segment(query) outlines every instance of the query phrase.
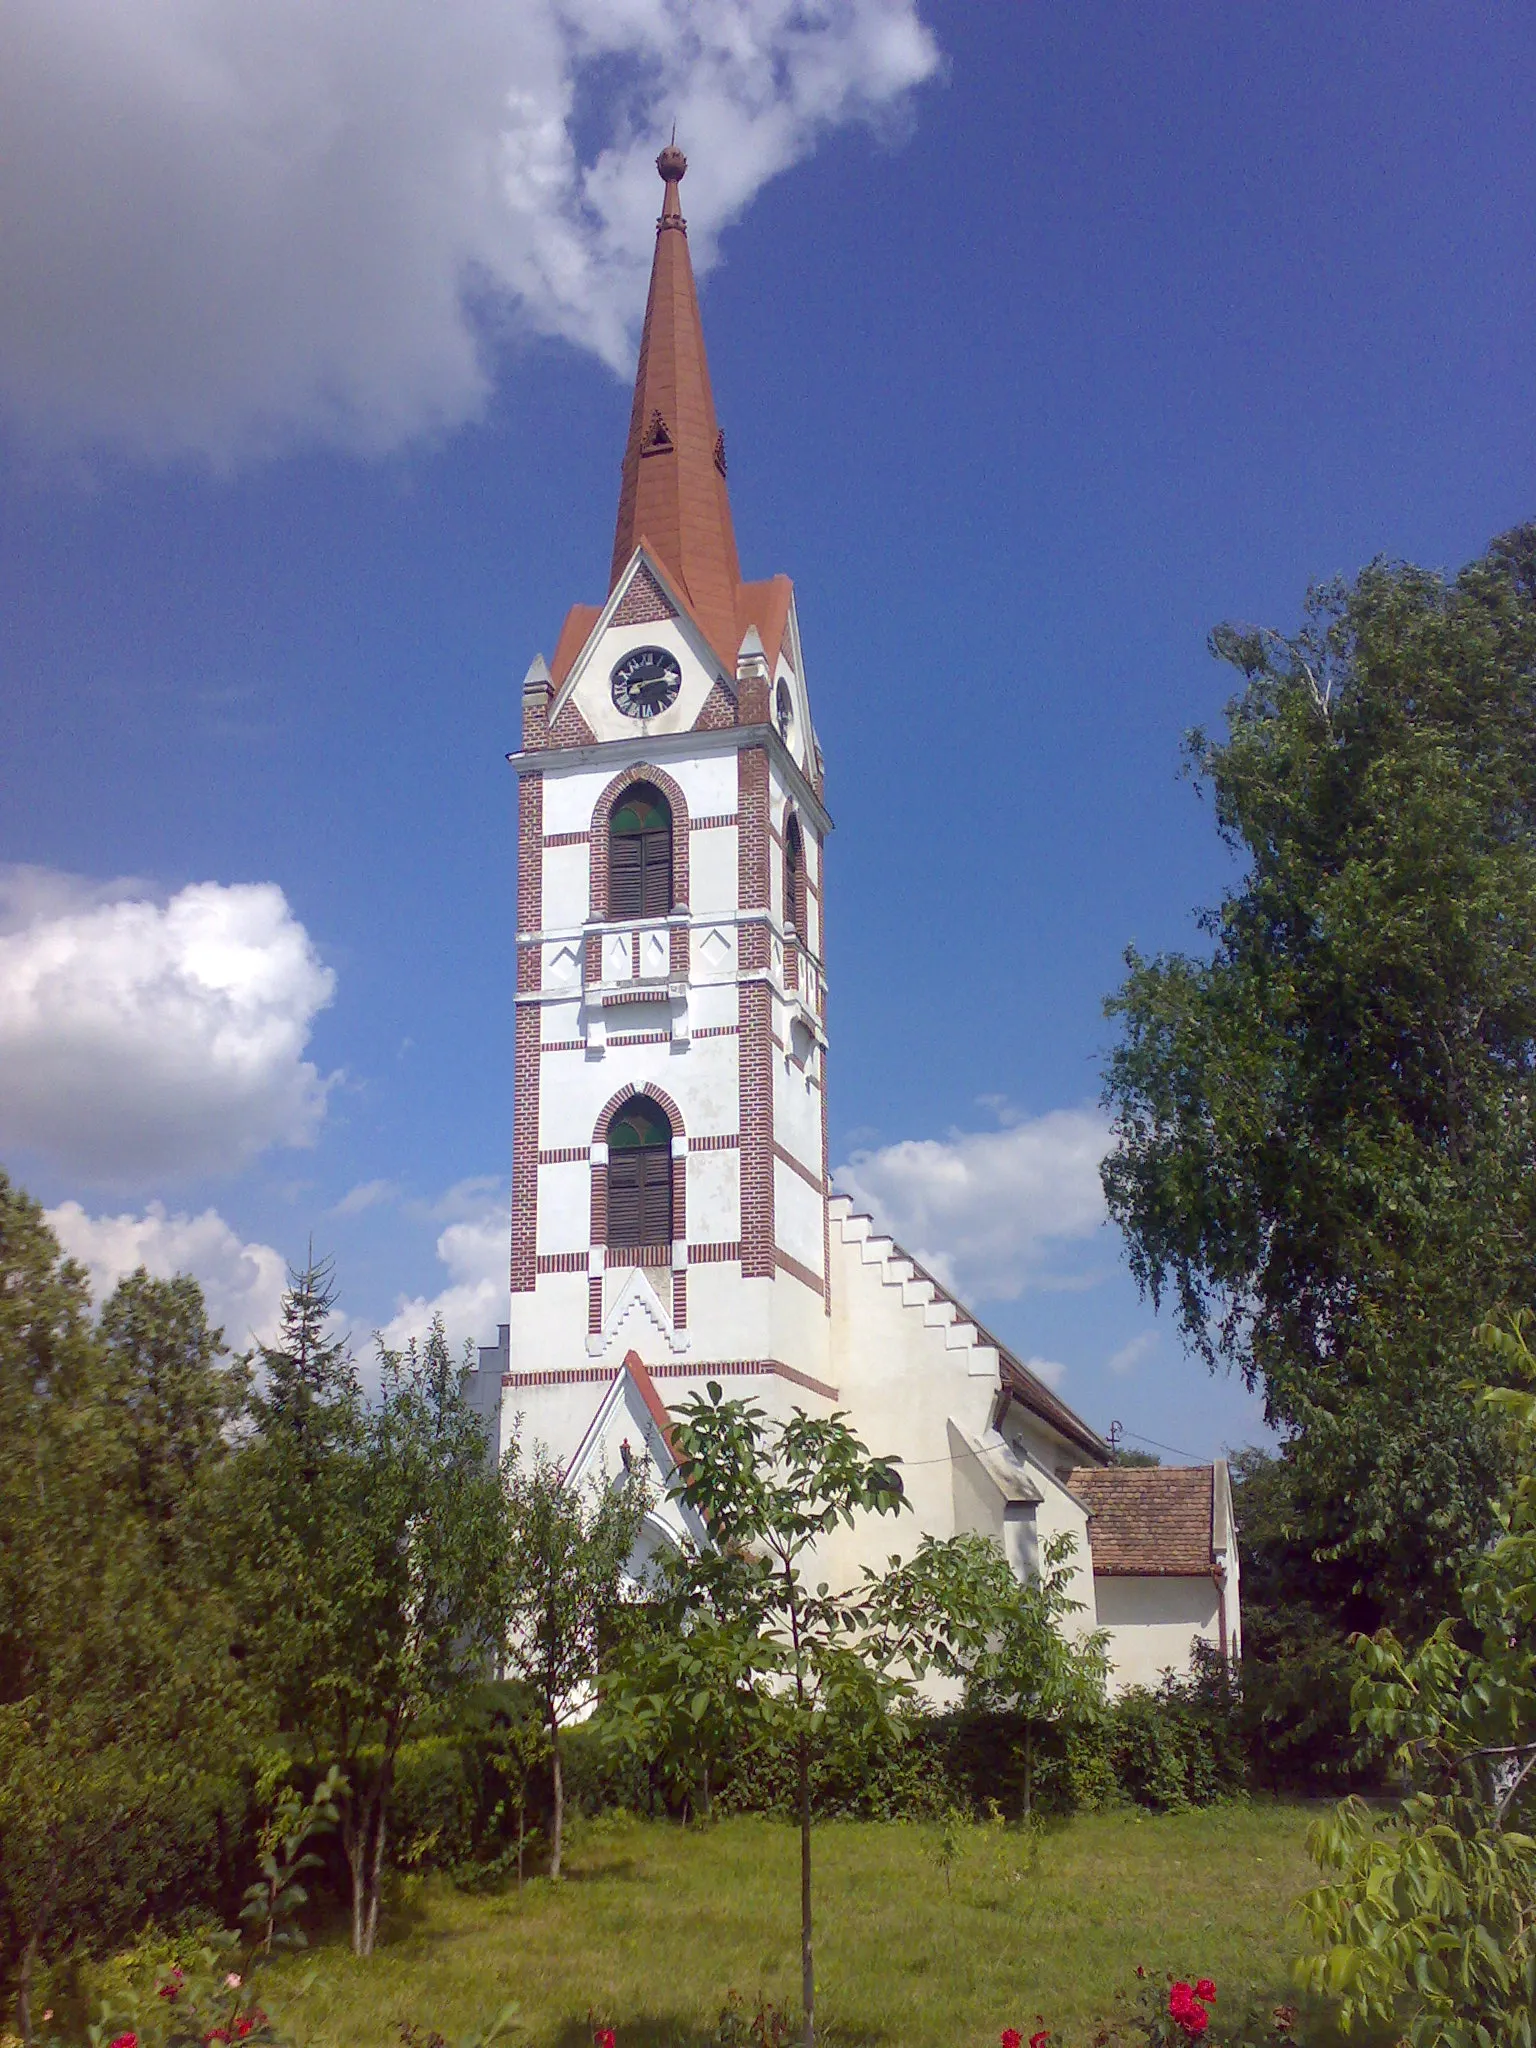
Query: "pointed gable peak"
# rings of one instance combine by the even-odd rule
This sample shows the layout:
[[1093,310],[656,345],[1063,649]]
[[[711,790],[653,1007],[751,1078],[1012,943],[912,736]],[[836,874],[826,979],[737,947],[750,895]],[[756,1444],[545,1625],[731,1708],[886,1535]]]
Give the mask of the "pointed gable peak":
[[727,658],[739,639],[736,615],[740,572],[725,473],[724,439],[716,418],[679,188],[688,165],[682,151],[670,143],[656,159],[664,190],[625,454],[609,591],[617,586],[642,536],[646,537],[718,654]]

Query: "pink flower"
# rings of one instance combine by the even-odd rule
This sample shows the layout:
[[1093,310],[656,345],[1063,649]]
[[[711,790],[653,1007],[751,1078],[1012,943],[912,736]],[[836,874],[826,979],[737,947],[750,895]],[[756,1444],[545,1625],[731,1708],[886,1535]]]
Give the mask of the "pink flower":
[[1000,2038],[1000,2048],[1022,2048],[1022,2037],[1018,2029],[1008,2028],[1002,2031]]
[[241,1985],[242,1979],[239,1973],[231,1972],[226,1975],[226,1987],[232,1989],[238,1989]]

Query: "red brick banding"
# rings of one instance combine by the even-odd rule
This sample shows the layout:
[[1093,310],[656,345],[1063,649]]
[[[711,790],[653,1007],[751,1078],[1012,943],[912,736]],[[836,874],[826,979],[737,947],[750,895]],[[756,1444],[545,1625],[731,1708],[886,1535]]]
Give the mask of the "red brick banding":
[[617,1270],[670,1268],[673,1255],[671,1243],[650,1245],[614,1247],[608,1249],[605,1258],[605,1268],[610,1271]]
[[537,1262],[537,1273],[542,1274],[587,1272],[590,1255],[584,1250],[579,1252],[539,1255]]
[[[510,1283],[513,1292],[530,1291],[536,1283],[537,1198],[539,1111],[540,1012],[537,1005],[526,1003],[516,1006],[514,1029],[514,1110]],[[528,935],[538,933],[542,920],[542,860],[543,778],[535,772],[522,778],[519,791],[519,849],[517,895],[517,986],[520,993],[536,993],[541,983],[541,946]]]
[[540,1018],[537,1006],[527,1003],[516,1008],[514,1031],[514,1113],[510,1284],[512,1292],[531,1291],[536,1283],[537,1204],[540,1049],[538,1039]]
[[773,1143],[773,1151],[775,1158],[786,1165],[819,1195],[825,1195],[825,1178],[820,1178],[779,1142],[775,1139]]
[[595,743],[595,737],[572,697],[567,700],[551,723],[549,730],[549,745],[553,747],[570,747]]
[[773,1277],[774,1211],[770,989],[762,982],[743,983],[738,988],[740,1044],[740,1194],[743,1277]]
[[[733,1360],[651,1364],[647,1369],[651,1378],[683,1379],[713,1377],[778,1377],[834,1402],[839,1399],[839,1389],[776,1360]],[[622,1366],[598,1365],[504,1374],[501,1381],[504,1388],[527,1388],[558,1385],[611,1383]]]
[[675,1101],[663,1090],[648,1083],[625,1086],[610,1097],[599,1114],[593,1128],[592,1144],[605,1144],[608,1125],[615,1113],[634,1096],[640,1095],[654,1101],[668,1117],[674,1139],[687,1136],[681,1113]]
[[702,1136],[689,1139],[689,1152],[701,1152],[717,1150],[736,1149],[739,1144],[739,1135],[735,1133]]
[[722,682],[717,680],[712,687],[693,727],[698,731],[710,731],[731,728],[737,723],[737,705]]
[[740,1240],[735,1241],[693,1244],[688,1246],[688,1265],[739,1261],[741,1253]]
[[725,814],[717,814],[694,818],[691,822],[690,831],[697,832],[715,829],[736,828],[739,821],[737,812]]
[[581,1162],[586,1162],[589,1158],[589,1149],[585,1147],[542,1148],[538,1155],[538,1163],[542,1166]]
[[546,849],[588,844],[589,833],[583,830],[544,835],[542,845]]
[[643,560],[610,619],[610,625],[622,627],[670,620],[678,616]]
[[777,1268],[796,1278],[820,1297],[825,1291],[824,1277],[782,1250],[775,1250],[775,1263]]
[[738,900],[740,909],[769,909],[769,839],[770,811],[768,754],[763,747],[747,747],[738,752]]

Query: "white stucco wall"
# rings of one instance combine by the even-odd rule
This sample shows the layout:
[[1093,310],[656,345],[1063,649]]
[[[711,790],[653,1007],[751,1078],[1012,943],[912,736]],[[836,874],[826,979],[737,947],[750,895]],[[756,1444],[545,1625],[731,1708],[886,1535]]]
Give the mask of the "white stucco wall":
[[1210,1577],[1136,1577],[1099,1575],[1095,1582],[1099,1622],[1108,1631],[1113,1690],[1122,1691],[1133,1686],[1157,1687],[1166,1669],[1182,1675],[1191,1669],[1191,1643],[1196,1638],[1219,1647],[1220,1623],[1218,1589]]

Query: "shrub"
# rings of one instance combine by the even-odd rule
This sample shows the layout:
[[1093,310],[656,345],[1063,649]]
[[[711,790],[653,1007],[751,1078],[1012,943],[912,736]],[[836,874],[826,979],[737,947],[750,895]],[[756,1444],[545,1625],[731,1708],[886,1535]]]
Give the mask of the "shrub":
[[464,1860],[475,1844],[483,1788],[473,1747],[467,1759],[462,1743],[448,1736],[430,1736],[403,1743],[397,1759],[392,1801],[393,1813],[392,1861],[405,1868],[443,1868]]

